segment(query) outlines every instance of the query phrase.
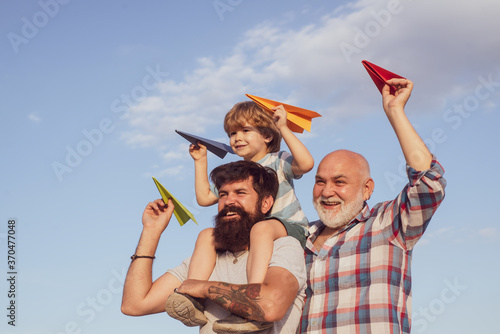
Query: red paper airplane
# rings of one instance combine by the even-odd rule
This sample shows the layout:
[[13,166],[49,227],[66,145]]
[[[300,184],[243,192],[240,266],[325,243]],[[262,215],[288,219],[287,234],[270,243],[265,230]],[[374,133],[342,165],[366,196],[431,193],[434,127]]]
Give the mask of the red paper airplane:
[[[363,60],[362,63],[380,92],[382,94],[382,89],[388,80],[395,78],[400,78],[405,79],[405,78],[376,65],[365,60]],[[390,94],[394,94],[396,90],[394,86],[390,86]]]

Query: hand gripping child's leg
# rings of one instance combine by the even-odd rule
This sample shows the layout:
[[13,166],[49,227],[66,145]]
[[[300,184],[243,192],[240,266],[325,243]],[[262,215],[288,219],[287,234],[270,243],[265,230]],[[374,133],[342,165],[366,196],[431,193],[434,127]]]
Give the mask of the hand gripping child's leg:
[[[250,246],[249,255],[247,263],[247,273],[248,283],[262,283],[266,275],[270,260],[272,256],[274,239],[275,240],[288,234],[283,224],[278,219],[269,219],[255,224],[252,228],[250,234]],[[250,320],[245,319],[235,315],[230,315],[229,317],[215,322],[213,327],[215,332],[230,332],[249,333],[261,331],[272,326],[273,323]]]

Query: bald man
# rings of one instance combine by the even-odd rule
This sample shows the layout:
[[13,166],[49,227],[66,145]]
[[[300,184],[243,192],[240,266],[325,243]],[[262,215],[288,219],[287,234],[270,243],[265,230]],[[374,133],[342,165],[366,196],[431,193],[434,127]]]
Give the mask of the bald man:
[[378,203],[371,210],[366,203],[374,190],[374,182],[370,175],[369,163],[360,154],[345,150],[334,151],[326,156],[318,166],[313,193],[313,202],[320,220],[311,223],[306,248],[307,289],[301,324],[301,333],[409,333],[411,325],[411,273],[410,266],[413,247],[423,234],[432,216],[443,199],[446,182],[442,176],[444,170],[429,151],[406,117],[404,108],[414,85],[407,79],[393,79],[388,83],[397,87],[396,92],[392,95],[387,84],[382,91],[384,110],[396,134],[406,159],[409,182],[394,200]]

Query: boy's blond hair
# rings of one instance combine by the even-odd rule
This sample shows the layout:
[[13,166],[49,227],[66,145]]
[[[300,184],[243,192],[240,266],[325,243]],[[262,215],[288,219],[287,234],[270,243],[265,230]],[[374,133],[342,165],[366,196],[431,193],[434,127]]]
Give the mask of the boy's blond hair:
[[261,135],[266,138],[269,137],[273,139],[267,144],[268,153],[277,152],[279,151],[282,137],[280,132],[276,126],[274,121],[270,114],[265,111],[253,101],[246,101],[235,104],[231,110],[226,115],[224,121],[224,129],[230,138],[231,130],[239,127],[243,127],[247,123],[257,128]]

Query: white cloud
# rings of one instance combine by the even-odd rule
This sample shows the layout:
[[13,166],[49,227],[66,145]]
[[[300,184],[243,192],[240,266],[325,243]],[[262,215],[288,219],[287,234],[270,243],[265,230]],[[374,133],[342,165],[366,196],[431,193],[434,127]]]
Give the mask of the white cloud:
[[37,122],[35,123],[41,122],[41,120],[42,120],[38,114],[38,112],[33,112],[28,115],[28,119],[33,122]]
[[[180,176],[184,175],[183,171],[185,171],[185,166],[183,165],[178,165],[173,167],[164,169],[158,172],[160,173],[157,174],[159,178],[160,177],[171,176],[169,177],[176,176]],[[179,180],[185,179],[183,178],[176,178]]]
[[186,179],[185,178],[186,172],[185,174],[186,167],[182,164],[176,164],[171,167],[161,169],[157,166],[156,165],[151,168],[154,169],[143,174],[143,177],[147,178],[151,178],[152,176],[158,179],[158,181],[162,182],[161,179],[164,178],[169,178],[174,177],[177,181]]
[[[207,55],[200,57],[195,68],[187,71],[183,78],[167,80],[159,84],[158,95],[147,97],[130,109],[126,116],[131,129],[122,136],[129,145],[145,147],[167,142],[175,137],[175,129],[202,135],[214,127],[221,131],[223,117],[233,104],[245,98],[245,92],[316,110],[323,115],[321,122],[312,120],[319,132],[333,123],[380,110],[380,96],[359,61],[366,59],[413,80],[416,84],[414,93],[419,98],[412,98],[412,109],[421,112],[444,112],[446,107],[466,95],[474,94],[478,77],[492,75],[496,82],[500,76],[498,54],[500,50],[500,36],[497,15],[500,11],[500,2],[487,0],[464,3],[459,6],[452,0],[431,1],[389,0],[361,0],[325,14],[321,21],[294,28],[293,15],[278,23],[265,22],[247,31],[226,57],[214,59]],[[356,50],[348,55],[341,47],[349,44]],[[482,106],[497,105],[487,99]],[[497,91],[491,96],[499,96]]]
[[172,147],[169,151],[162,154],[162,159],[167,163],[172,161],[173,160],[181,160],[185,159],[187,154],[189,150],[188,150],[190,143],[186,141],[180,144],[176,147]]
[[419,242],[420,245],[424,240],[424,244],[429,244],[432,240],[436,239],[440,242],[443,242],[445,240],[451,240],[456,243],[473,242],[496,241],[500,239],[500,232],[498,228],[494,227],[486,227],[478,228],[473,226],[469,226],[463,227],[459,229],[453,226],[446,226],[435,230],[429,230],[425,233],[423,238]]
[[447,226],[440,228],[436,230],[427,230],[417,244],[420,247],[426,246],[431,244],[433,240],[437,239],[442,241],[443,240],[450,240],[451,238],[455,238],[457,234],[457,231],[455,227]]
[[417,247],[423,247],[429,245],[431,243],[430,239],[422,237],[424,238],[420,239],[418,243],[417,242]]
[[449,227],[445,227],[439,228],[439,229],[428,234],[427,236],[431,238],[438,237],[448,237],[452,234],[455,234],[456,232],[454,227],[453,227],[447,226]]
[[479,236],[487,240],[494,241],[492,240],[497,240],[499,236],[499,232],[497,228],[489,227],[491,228],[483,228],[478,231]]
[[141,132],[141,129],[137,129],[135,130],[122,133],[121,138],[121,139],[125,140],[126,143],[135,148],[140,147],[148,147],[157,142],[158,137],[154,135]]

